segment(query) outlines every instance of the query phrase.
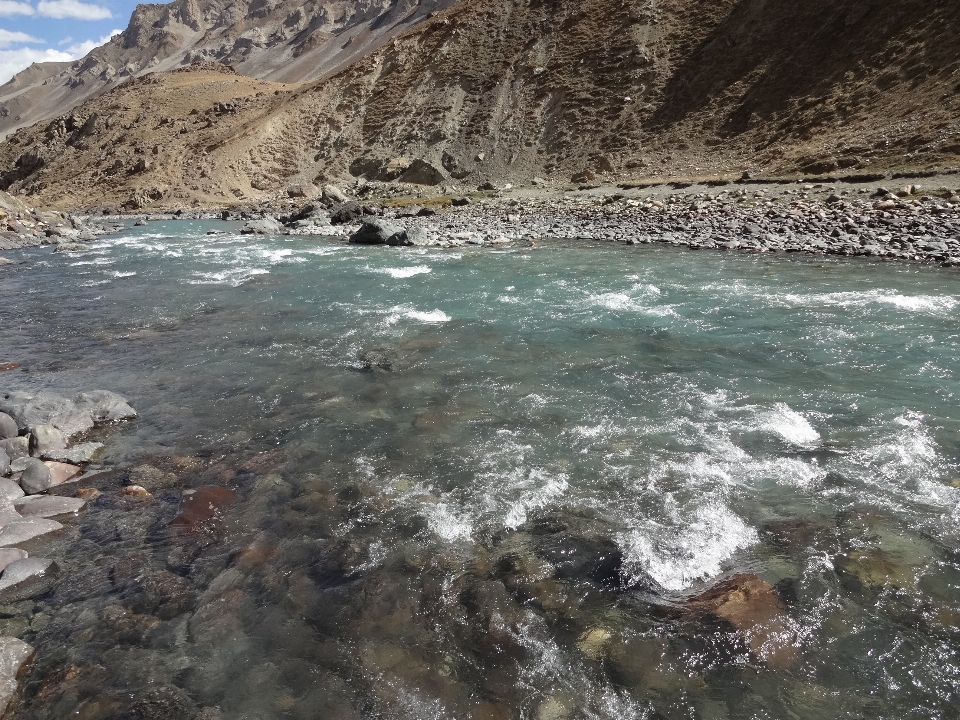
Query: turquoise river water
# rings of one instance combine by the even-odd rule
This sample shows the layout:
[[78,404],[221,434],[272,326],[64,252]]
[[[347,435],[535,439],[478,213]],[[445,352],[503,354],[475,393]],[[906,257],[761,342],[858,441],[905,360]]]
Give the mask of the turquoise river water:
[[[46,548],[64,567],[64,588],[20,611],[0,611],[0,632],[25,638],[39,649],[17,718],[117,718],[680,719],[724,720],[866,718],[904,720],[960,718],[960,278],[954,270],[846,259],[683,251],[665,247],[563,242],[532,248],[389,249],[314,239],[204,235],[226,223],[182,221],[129,229],[76,254],[31,250],[6,255],[29,262],[0,272],[0,357],[23,367],[0,375],[2,389],[113,390],[127,396],[142,418],[106,431],[103,464],[117,472],[146,463],[177,475],[179,485],[225,484],[240,497],[216,533],[200,542],[162,533],[179,500],[176,487],[132,507],[109,489]],[[689,599],[736,572],[755,574],[775,590],[777,650],[764,656],[735,627],[690,617]],[[121,579],[133,561],[176,589],[130,595]]]

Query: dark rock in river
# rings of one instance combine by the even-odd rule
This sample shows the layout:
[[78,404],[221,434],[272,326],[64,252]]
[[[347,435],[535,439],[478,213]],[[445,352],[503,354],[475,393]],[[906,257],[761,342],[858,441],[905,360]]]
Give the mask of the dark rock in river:
[[402,245],[407,243],[407,231],[403,226],[384,220],[371,220],[363,222],[358,231],[349,237],[349,242],[356,244],[371,244]]
[[115,716],[110,720],[194,720],[197,714],[196,706],[187,694],[179,688],[169,685],[164,685],[151,690],[135,701],[125,712]]
[[54,484],[50,470],[42,461],[31,458],[27,463],[21,475],[20,481],[20,485],[24,492],[29,495],[41,493],[47,490]]

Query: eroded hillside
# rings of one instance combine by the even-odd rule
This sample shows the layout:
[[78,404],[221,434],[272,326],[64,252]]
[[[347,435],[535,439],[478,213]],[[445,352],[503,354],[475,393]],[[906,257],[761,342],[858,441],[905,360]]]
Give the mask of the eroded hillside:
[[[428,18],[331,77],[296,86],[259,85],[249,78],[232,77],[235,88],[213,96],[203,88],[225,82],[211,68],[163,75],[126,84],[78,108],[72,117],[23,130],[0,148],[0,158],[10,166],[2,184],[41,203],[79,206],[99,199],[127,203],[153,189],[159,204],[222,203],[275,191],[295,182],[363,177],[472,184],[488,179],[524,181],[536,175],[566,180],[579,175],[612,180],[653,175],[709,176],[743,171],[817,173],[960,164],[960,6],[954,3],[903,2],[724,0],[708,4],[687,0],[532,0],[465,0]],[[235,96],[246,98],[225,112],[215,105]],[[191,107],[173,104],[184,92],[193,98]],[[411,160],[418,160],[413,177],[402,173]]]

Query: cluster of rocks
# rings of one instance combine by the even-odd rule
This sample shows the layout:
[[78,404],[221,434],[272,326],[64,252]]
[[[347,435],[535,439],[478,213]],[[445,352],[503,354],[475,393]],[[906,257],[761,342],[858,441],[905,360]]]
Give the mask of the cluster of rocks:
[[[52,211],[20,210],[0,206],[0,250],[15,250],[43,245],[55,245],[55,251],[82,251],[88,249],[88,243],[102,235],[117,229],[101,222],[95,222],[87,217]],[[14,264],[12,260],[0,256],[0,266]]]
[[[51,489],[76,479],[102,445],[92,442],[69,444],[72,437],[89,430],[99,423],[113,422],[135,417],[137,413],[122,397],[107,391],[94,391],[67,398],[52,392],[44,391],[37,393],[10,392],[0,394],[0,601],[8,603],[24,600],[52,590],[60,571],[55,560],[31,556],[18,546],[63,529],[54,517],[76,514],[86,506],[86,498],[46,494]],[[33,648],[16,638],[0,637],[0,716],[4,713],[18,688],[18,680],[34,653]]]

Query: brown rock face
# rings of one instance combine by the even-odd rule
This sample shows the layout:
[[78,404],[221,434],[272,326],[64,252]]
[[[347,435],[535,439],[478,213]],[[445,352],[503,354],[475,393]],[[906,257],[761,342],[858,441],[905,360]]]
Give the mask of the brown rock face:
[[795,644],[795,633],[785,607],[770,584],[753,574],[737,574],[724,579],[706,591],[690,599],[685,610],[692,619],[719,621],[743,633],[751,652],[771,666],[781,668],[793,666],[799,656]]

